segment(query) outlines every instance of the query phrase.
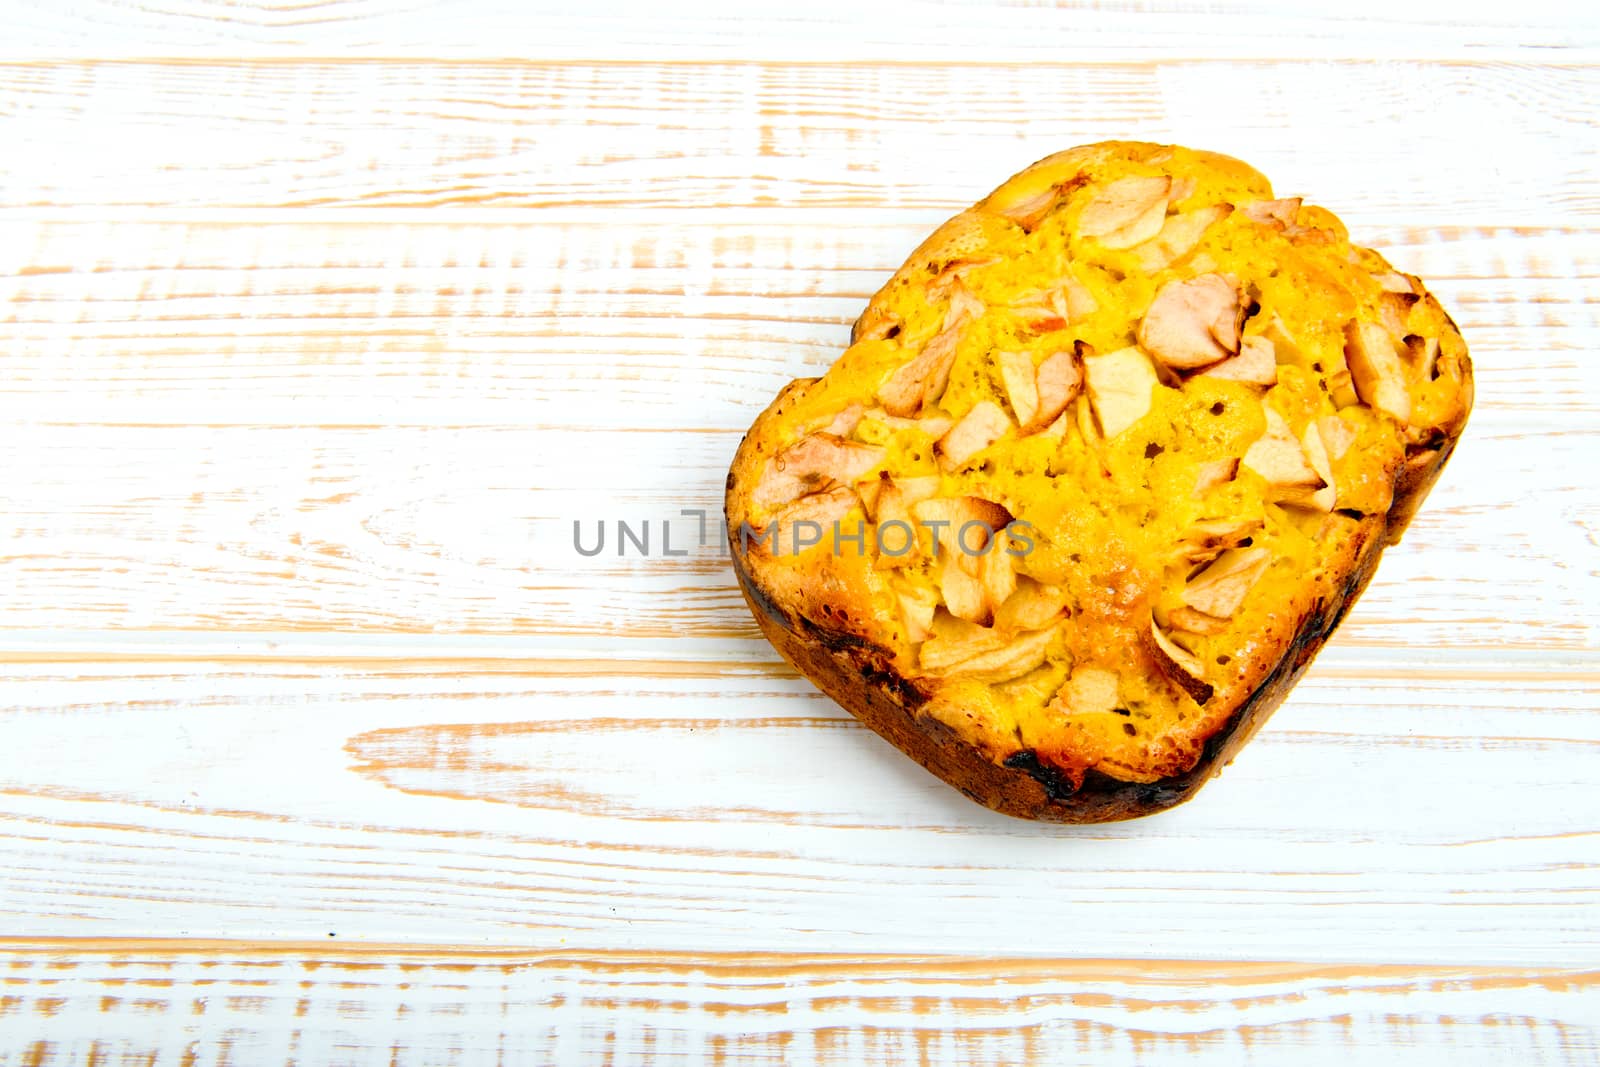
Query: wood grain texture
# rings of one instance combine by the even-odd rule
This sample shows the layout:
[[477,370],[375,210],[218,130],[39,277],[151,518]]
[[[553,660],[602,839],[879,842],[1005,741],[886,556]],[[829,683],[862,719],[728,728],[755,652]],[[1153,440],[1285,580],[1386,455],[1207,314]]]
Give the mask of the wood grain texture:
[[1512,8],[1485,0],[1429,1],[1399,6],[1379,0],[1346,0],[1335,12],[1315,3],[1236,0],[1223,8],[1198,8],[1172,0],[1138,3],[1014,0],[1004,2],[889,0],[866,7],[843,0],[822,0],[801,6],[765,0],[743,3],[735,10],[713,5],[686,5],[669,12],[642,0],[618,0],[579,8],[549,0],[509,4],[496,0],[192,0],[88,0],[70,5],[11,0],[0,8],[7,51],[53,55],[166,55],[196,50],[297,57],[305,55],[578,57],[723,58],[742,60],[806,54],[894,63],[918,56],[958,62],[984,56],[1020,60],[1127,56],[1312,57],[1584,54],[1600,45],[1600,33],[1560,0],[1526,0]]
[[1411,1056],[1452,1062],[1582,1064],[1600,1032],[1591,1008],[1600,991],[1600,973],[1591,969],[1373,966],[1314,967],[1275,963],[1202,964],[1160,960],[908,957],[751,954],[592,953],[399,945],[13,941],[0,946],[0,1062],[43,1066],[85,1063],[197,1064],[462,1065],[574,1063],[854,1065],[864,1063],[949,1063],[988,1067],[1021,1063],[1181,1061],[1189,1065],[1334,1064],[1383,1056],[1401,1043]]
[[[0,442],[11,476],[0,495],[16,525],[6,553],[14,591],[0,606],[5,626],[517,633],[748,638],[756,632],[722,559],[720,536],[684,509],[717,515],[726,467],[749,415],[791,377],[821,372],[844,344],[847,320],[919,232],[850,211],[748,213],[726,225],[686,216],[616,227],[595,209],[558,221],[495,226],[413,220],[400,224],[0,223],[3,400],[28,431]],[[1342,632],[1340,640],[1369,646],[1596,651],[1592,605],[1600,601],[1594,542],[1600,521],[1583,458],[1592,454],[1600,369],[1582,348],[1600,304],[1591,231],[1407,230],[1387,231],[1395,261],[1436,283],[1477,348],[1481,399],[1472,432],[1421,517]],[[649,556],[623,546],[616,523],[655,531]],[[589,549],[607,528],[606,550],[592,559],[575,551],[573,525]],[[1484,539],[1503,547],[1490,570],[1481,562]]]
[[[486,217],[441,210],[335,211],[332,219],[306,223],[296,211],[257,210],[246,221],[70,222],[21,220],[0,211],[0,339],[7,367],[0,394],[15,416],[65,422],[352,426],[548,425],[566,428],[744,431],[750,410],[790,377],[822,373],[847,343],[848,323],[923,235],[947,216],[945,210],[749,209],[723,216],[694,210],[587,207],[548,213],[508,210]],[[1592,426],[1600,405],[1600,374],[1586,347],[1600,317],[1600,225],[1543,228],[1371,225],[1355,235],[1430,282],[1472,343],[1485,412],[1556,432]]]
[[[718,520],[716,491],[738,435],[676,432],[607,433],[553,428],[280,428],[136,425],[109,427],[33,424],[26,438],[0,444],[0,454],[16,473],[0,493],[16,530],[3,554],[12,582],[0,619],[9,628],[332,630],[383,633],[468,633],[747,638],[756,632],[726,569],[714,528],[702,546],[696,509]],[[1452,472],[1342,629],[1339,642],[1389,648],[1437,647],[1494,652],[1511,649],[1592,656],[1597,642],[1591,613],[1600,579],[1592,568],[1596,513],[1583,484],[1597,438],[1590,430],[1545,435],[1506,427],[1484,414],[1456,455],[1480,473],[1468,484]],[[574,459],[541,488],[524,488],[545,457],[570,450]],[[653,487],[618,484],[618,469],[649,465],[659,480]],[[654,531],[649,557],[619,536],[618,523]],[[1505,545],[1488,567],[1464,530]],[[599,544],[604,522],[606,551],[591,558],[579,553]],[[116,471],[116,477],[83,479],[81,472]],[[48,466],[30,464],[38,449],[52,457]],[[1539,537],[1526,536],[1530,519],[1542,527]]]
[[1414,656],[1331,652],[1265,733],[1199,802],[1150,821],[1073,829],[1010,820],[972,804],[901,757],[752,643],[732,660],[645,659],[613,641],[610,656],[541,656],[534,645],[417,661],[414,642],[341,645],[336,637],[175,642],[155,636],[65,651],[62,637],[6,657],[0,751],[15,753],[1,800],[0,927],[18,933],[225,935],[512,941],[537,935],[603,948],[741,949],[751,946],[871,951],[1031,952],[1126,957],[1151,950],[1190,957],[1523,963],[1532,944],[1544,963],[1584,964],[1599,953],[1592,763],[1600,737],[1600,689],[1593,674],[1500,662],[1420,668]]
[[[0,2],[0,1064],[1197,1063],[1593,1064],[1600,1061],[1600,636],[1600,422],[1600,142],[1593,116],[1600,29],[1564,4],[1179,3],[747,3],[736,18],[712,7],[413,0],[97,0],[69,5]],[[709,531],[685,508],[715,513],[737,436],[783,382],[827,367],[862,304],[928,230],[1027,162],[1064,146],[1110,136],[1173,140],[1234,153],[1344,217],[1357,237],[1430,281],[1474,348],[1479,406],[1455,460],[1403,545],[1274,723],[1197,803],[1147,822],[1075,829],[1018,823],[975,807],[907,762],[787,669],[756,633]],[[617,521],[651,525],[651,553],[617,553]]]
[[[20,207],[106,214],[167,209],[283,207],[563,208],[573,206],[692,208],[704,213],[744,207],[937,208],[953,214],[1023,166],[1064,147],[1112,138],[1176,141],[1249,159],[1285,191],[1304,192],[1356,224],[1530,226],[1594,222],[1600,207],[1592,179],[1600,148],[1588,105],[1600,92],[1600,76],[1592,66],[1518,62],[1070,62],[947,64],[909,60],[893,64],[516,62],[0,62],[10,136],[27,145],[32,164],[11,174],[0,201]],[[1492,181],[1484,181],[1483,143],[1494,144]],[[1550,166],[1549,145],[1560,144],[1561,164]]]

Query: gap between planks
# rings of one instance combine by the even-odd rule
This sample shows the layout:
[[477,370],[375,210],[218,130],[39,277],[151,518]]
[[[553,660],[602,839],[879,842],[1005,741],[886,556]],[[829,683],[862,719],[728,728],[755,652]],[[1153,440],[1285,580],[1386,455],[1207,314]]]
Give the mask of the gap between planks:
[[[229,667],[302,665],[382,676],[408,676],[420,674],[485,675],[520,677],[604,677],[653,678],[798,677],[793,668],[779,660],[715,660],[604,658],[540,658],[514,654],[504,656],[415,654],[401,651],[389,656],[311,655],[300,653],[212,653],[21,651],[0,649],[0,665],[87,665],[134,664],[209,665]],[[1509,669],[1482,666],[1482,652],[1477,651],[1459,665],[1433,668],[1404,665],[1381,667],[1317,665],[1316,674],[1324,680],[1395,681],[1480,681],[1491,684],[1560,681],[1583,688],[1600,687],[1600,665],[1573,667],[1547,663],[1535,668]]]
[[753,976],[772,972],[795,976],[886,973],[953,977],[999,985],[1017,977],[1053,976],[1092,979],[1199,980],[1218,985],[1249,985],[1270,981],[1316,979],[1343,981],[1356,977],[1462,983],[1472,988],[1492,988],[1510,982],[1528,981],[1556,989],[1600,989],[1600,969],[1577,966],[1486,966],[1419,963],[1217,959],[1165,959],[1159,956],[1128,958],[1001,955],[736,951],[710,952],[665,951],[393,941],[337,941],[330,940],[106,937],[0,937],[0,958],[34,956],[86,959],[101,957],[235,958],[268,961],[384,961],[455,962],[465,966],[585,964],[600,970],[637,973],[645,970],[694,971],[708,975]]
[[630,54],[596,55],[588,51],[559,49],[540,55],[424,54],[243,50],[201,55],[147,51],[116,53],[107,49],[90,56],[44,50],[12,49],[0,55],[0,69],[30,69],[152,66],[165,68],[300,67],[439,66],[500,69],[589,67],[609,70],[643,68],[731,70],[758,69],[803,70],[853,69],[928,70],[1014,70],[1021,66],[1060,66],[1078,69],[1158,69],[1171,66],[1282,67],[1312,57],[1322,66],[1388,67],[1396,64],[1481,70],[1503,67],[1535,67],[1556,70],[1593,70],[1600,61],[1600,48],[1584,46],[1561,51],[1539,48],[1487,49],[1466,54],[1400,52],[1356,55],[1333,53],[1309,56],[1282,49],[1282,42],[1273,42],[1277,51],[1242,54],[1184,52],[1152,57],[1111,54],[1084,58],[1061,56],[1021,63],[1006,53],[927,56],[920,58],[843,53],[797,57],[781,54],[726,55],[713,53],[687,57],[679,50],[640,49]]
[[[933,228],[989,191],[973,188],[970,194],[922,204],[883,204],[790,206],[706,201],[690,206],[619,204],[598,200],[590,204],[533,204],[518,207],[354,206],[333,204],[301,207],[259,206],[182,207],[173,205],[40,206],[0,205],[0,225],[56,225],[113,224],[135,226],[231,227],[265,225],[288,227],[409,225],[446,228],[501,227],[529,228],[603,225],[624,231],[643,226],[726,232],[746,227],[817,227],[821,218],[838,218],[841,239],[869,228],[907,236],[912,241],[903,251],[908,252]],[[1515,223],[1466,225],[1363,223],[1353,240],[1381,249],[1434,240],[1453,241],[1476,237],[1593,236],[1600,226],[1567,215],[1547,222],[1531,222],[1520,215]],[[898,259],[870,267],[843,265],[841,271],[882,270],[886,276],[901,264]],[[23,274],[70,273],[73,268],[45,267],[23,270]],[[1430,281],[1449,276],[1434,271]]]

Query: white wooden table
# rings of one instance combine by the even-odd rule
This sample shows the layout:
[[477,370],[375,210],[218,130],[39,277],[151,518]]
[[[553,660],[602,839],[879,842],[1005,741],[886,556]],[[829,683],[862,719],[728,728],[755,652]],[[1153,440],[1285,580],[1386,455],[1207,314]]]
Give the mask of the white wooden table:
[[[1600,1056],[1600,182],[1600,22],[1566,4],[1298,5],[1249,0],[1202,12],[1170,4],[786,3],[694,12],[650,5],[365,0],[10,0],[0,18],[0,1064],[1149,1064],[1594,1064]],[[1467,437],[1412,532],[1271,727],[1192,805],[1146,821],[1079,830],[1014,822],[979,809],[908,762],[786,668],[755,631],[719,552],[695,543],[685,509],[714,509],[738,435],[783,381],[827,366],[865,299],[931,227],[1037,156],[1107,136],[1168,140],[1234,153],[1323,205],[1438,291],[1474,347],[1480,397]],[[651,556],[575,553],[572,524],[652,523]],[[663,521],[687,557],[660,553]]]

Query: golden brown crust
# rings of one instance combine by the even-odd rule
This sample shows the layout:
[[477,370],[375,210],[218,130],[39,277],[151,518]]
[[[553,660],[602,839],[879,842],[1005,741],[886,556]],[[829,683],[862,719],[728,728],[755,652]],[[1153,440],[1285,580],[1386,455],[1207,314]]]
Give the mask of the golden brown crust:
[[[1013,817],[1067,823],[1095,823],[1125,820],[1159,812],[1190,799],[1208,779],[1218,774],[1282,703],[1329,636],[1371,580],[1386,542],[1399,534],[1386,526],[1384,537],[1364,536],[1351,547],[1352,566],[1336,596],[1319,602],[1295,622],[1286,652],[1260,680],[1251,696],[1206,743],[1202,756],[1191,770],[1149,783],[1125,782],[1091,769],[1078,789],[1024,748],[998,763],[938,719],[918,713],[930,696],[897,671],[894,656],[848,629],[834,629],[786,609],[753,579],[741,557],[737,535],[732,540],[734,567],[744,597],[764,635],[786,661],[860,721],[924,767],[978,803]],[[1440,467],[1418,490],[1425,495]]]
[[[1164,653],[1150,648],[1150,602],[1140,583],[1150,579],[1135,558],[1101,582],[1106,604],[1081,603],[1077,623],[1092,628],[1101,644],[1124,649],[1122,664],[1162,665],[1174,690],[1186,693],[1201,710],[1144,747],[1141,762],[1128,763],[1059,737],[1046,749],[1024,743],[1023,732],[969,706],[980,682],[957,684],[917,660],[919,614],[904,592],[870,557],[838,558],[817,566],[785,566],[745,524],[764,510],[751,504],[755,487],[797,461],[797,438],[871,461],[863,446],[833,435],[861,413],[847,389],[834,382],[875,357],[874,341],[897,350],[908,323],[906,293],[936,290],[951,303],[944,327],[960,326],[965,272],[991,263],[993,246],[1031,232],[1087,185],[1104,188],[1106,168],[1128,160],[1161,165],[1174,151],[1222,176],[1258,223],[1290,231],[1305,247],[1344,247],[1344,227],[1326,210],[1272,199],[1270,185],[1258,172],[1228,157],[1139,143],[1113,142],[1074,149],[1042,160],[936,230],[878,292],[851,330],[854,347],[826,379],[802,379],[786,387],[746,434],[730,471],[726,504],[734,564],[742,590],[765,635],[789,662],[864,723],[975,801],[1013,816],[1077,823],[1133,818],[1179,804],[1228,763],[1283,699],[1370,579],[1384,546],[1397,542],[1455,447],[1472,403],[1472,371],[1460,334],[1419,280],[1399,274],[1371,250],[1349,248],[1350,262],[1384,280],[1385,293],[1367,307],[1394,335],[1397,355],[1359,350],[1363,337],[1353,334],[1347,404],[1368,403],[1390,369],[1374,361],[1426,358],[1432,378],[1448,377],[1450,389],[1433,389],[1393,456],[1360,469],[1339,467],[1340,507],[1334,511],[1332,486],[1325,488],[1318,569],[1221,656],[1204,664],[1207,680],[1186,678]],[[827,522],[874,512],[878,493],[895,486],[885,471],[853,486],[824,479],[786,513]],[[1096,218],[1112,248],[1124,237],[1151,264],[1185,251],[1182,226],[1168,227],[1173,239],[1147,240],[1159,217],[1141,222],[1140,187]],[[1209,339],[1189,340],[1183,324],[1146,340],[1176,369],[1156,368],[1171,383],[1205,362],[1184,346],[1219,344],[1222,356],[1238,351],[1237,324],[1247,314],[1242,294],[1232,331],[1220,317]],[[989,592],[975,575],[950,575],[966,593],[944,590],[948,610],[993,626]],[[1304,446],[1324,478],[1308,472],[1305,494],[1332,480],[1333,461],[1307,426]],[[993,439],[975,417],[947,440],[958,456]],[[1348,288],[1310,274],[1302,284],[1328,286],[1348,320],[1359,311]],[[1061,415],[1098,435],[1082,403]],[[1386,402],[1405,423],[1411,398],[1391,391]],[[1042,635],[1032,660],[1042,671],[1064,656],[1045,652]],[[1409,322],[1438,340],[1406,336],[1409,354],[1398,343]],[[1065,298],[1055,304],[1059,327],[1076,314]],[[906,348],[939,346],[924,327]],[[1173,181],[1161,202],[1184,195]],[[1184,314],[1193,302],[1186,294],[1175,302]],[[1203,627],[1211,617],[1183,608]]]

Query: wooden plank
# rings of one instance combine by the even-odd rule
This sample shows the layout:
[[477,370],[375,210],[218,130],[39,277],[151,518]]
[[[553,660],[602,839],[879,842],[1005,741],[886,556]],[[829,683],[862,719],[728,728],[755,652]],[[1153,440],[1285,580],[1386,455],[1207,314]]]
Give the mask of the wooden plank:
[[[720,219],[695,211],[588,209],[542,214],[402,210],[370,225],[352,208],[331,224],[261,211],[248,221],[92,222],[0,221],[0,402],[33,419],[80,422],[275,425],[503,425],[533,422],[611,429],[699,427],[742,431],[785,381],[824,370],[847,342],[847,325],[915,244],[945,216],[940,210],[750,209]],[[1434,286],[1476,350],[1481,409],[1529,415],[1540,425],[1589,427],[1600,410],[1600,368],[1588,356],[1600,318],[1600,259],[1596,229],[1375,227],[1359,235]]]
[[846,0],[822,0],[799,7],[762,0],[741,5],[737,19],[717,7],[665,11],[641,0],[578,8],[545,0],[508,5],[490,0],[442,3],[437,0],[326,0],[313,6],[195,0],[181,5],[90,0],[72,5],[14,6],[0,27],[9,52],[99,56],[169,54],[197,49],[271,55],[543,56],[784,58],[803,55],[899,62],[909,57],[935,56],[955,60],[989,57],[1221,56],[1436,55],[1527,54],[1536,57],[1600,46],[1593,24],[1555,0],[1531,0],[1513,8],[1485,2],[1390,4],[1374,0],[1348,0],[1335,12],[1307,0],[1244,0],[1201,11],[1177,2],[1019,3],[950,2],[932,5],[896,0],[873,5],[871,17]]
[[[731,224],[648,210],[624,226],[586,209],[546,223],[206,224],[0,222],[0,397],[16,428],[0,441],[7,466],[5,568],[13,590],[0,609],[4,628],[229,628],[274,632],[329,628],[360,632],[752,637],[754,630],[711,536],[683,508],[718,514],[723,476],[742,428],[788,378],[821,372],[844,342],[846,322],[924,228],[834,211],[746,213]],[[1428,507],[1340,637],[1361,646],[1593,651],[1596,573],[1569,563],[1588,556],[1597,514],[1586,478],[1600,367],[1586,356],[1595,325],[1593,232],[1587,230],[1390,230],[1396,262],[1434,280],[1478,348],[1480,403],[1466,441]],[[617,521],[655,530],[651,558],[617,558]],[[591,548],[602,520],[610,525],[608,551],[591,560],[573,549],[574,522]],[[662,529],[673,522],[683,559],[663,554]],[[1482,543],[1502,546],[1488,569]]]
[[[28,154],[10,165],[1,201],[19,207],[112,213],[135,208],[391,206],[552,208],[577,204],[692,208],[708,212],[748,206],[960,208],[1033,159],[1075,144],[1121,137],[1180,141],[1249,159],[1285,189],[1334,206],[1358,224],[1528,226],[1592,223],[1600,209],[1591,175],[1600,163],[1600,145],[1585,117],[1600,88],[1595,67],[1538,63],[1329,62],[995,63],[990,65],[782,63],[277,62],[24,62],[0,66],[0,98],[8,98],[7,132]],[[1484,179],[1483,147],[1494,145],[1493,181]],[[1316,130],[1316,137],[1290,138],[1285,129]],[[1551,166],[1551,144],[1560,144],[1561,165]]]
[[1380,965],[1318,966],[1293,963],[983,957],[669,953],[294,943],[23,940],[0,945],[0,1062],[39,1065],[78,1063],[410,1065],[768,1063],[799,1067],[913,1062],[930,1065],[1101,1062],[1333,1065],[1348,1062],[1589,1064],[1600,1042],[1593,1005],[1600,992],[1600,971],[1576,968]]
[[[528,427],[111,426],[42,423],[0,440],[0,461],[12,474],[4,488],[6,542],[0,556],[11,587],[0,607],[0,628],[311,630],[387,633],[551,634],[747,638],[755,632],[713,527],[702,546],[692,508],[720,515],[720,489],[737,434]],[[1585,473],[1596,435],[1572,428],[1544,433],[1498,425],[1492,411],[1482,411],[1430,505],[1342,629],[1339,641],[1381,647],[1519,648],[1561,654],[1595,651],[1596,574],[1570,564],[1589,557],[1588,539],[1596,515]],[[655,529],[648,557],[619,541],[617,522]],[[606,551],[589,559],[576,549],[596,547],[601,522],[607,523]],[[663,522],[669,525],[680,557],[664,554]],[[1491,567],[1478,546],[1500,545]]]
[[0,752],[9,753],[0,798],[0,928],[21,935],[144,933],[172,937],[244,932],[261,937],[519,941],[722,951],[760,944],[794,950],[998,952],[1127,957],[1151,950],[1179,956],[1475,963],[1588,963],[1600,952],[1600,837],[1592,825],[1593,763],[1600,741],[1600,689],[1593,670],[1414,670],[1406,654],[1334,657],[1329,673],[1314,672],[1251,748],[1192,804],[1153,820],[1074,829],[1012,821],[971,804],[879,741],[789,671],[740,661],[614,661],[602,675],[588,662],[525,656],[410,662],[403,649],[354,659],[331,638],[322,658],[264,658],[218,641],[178,662],[135,646],[129,659],[13,653],[3,667]]

